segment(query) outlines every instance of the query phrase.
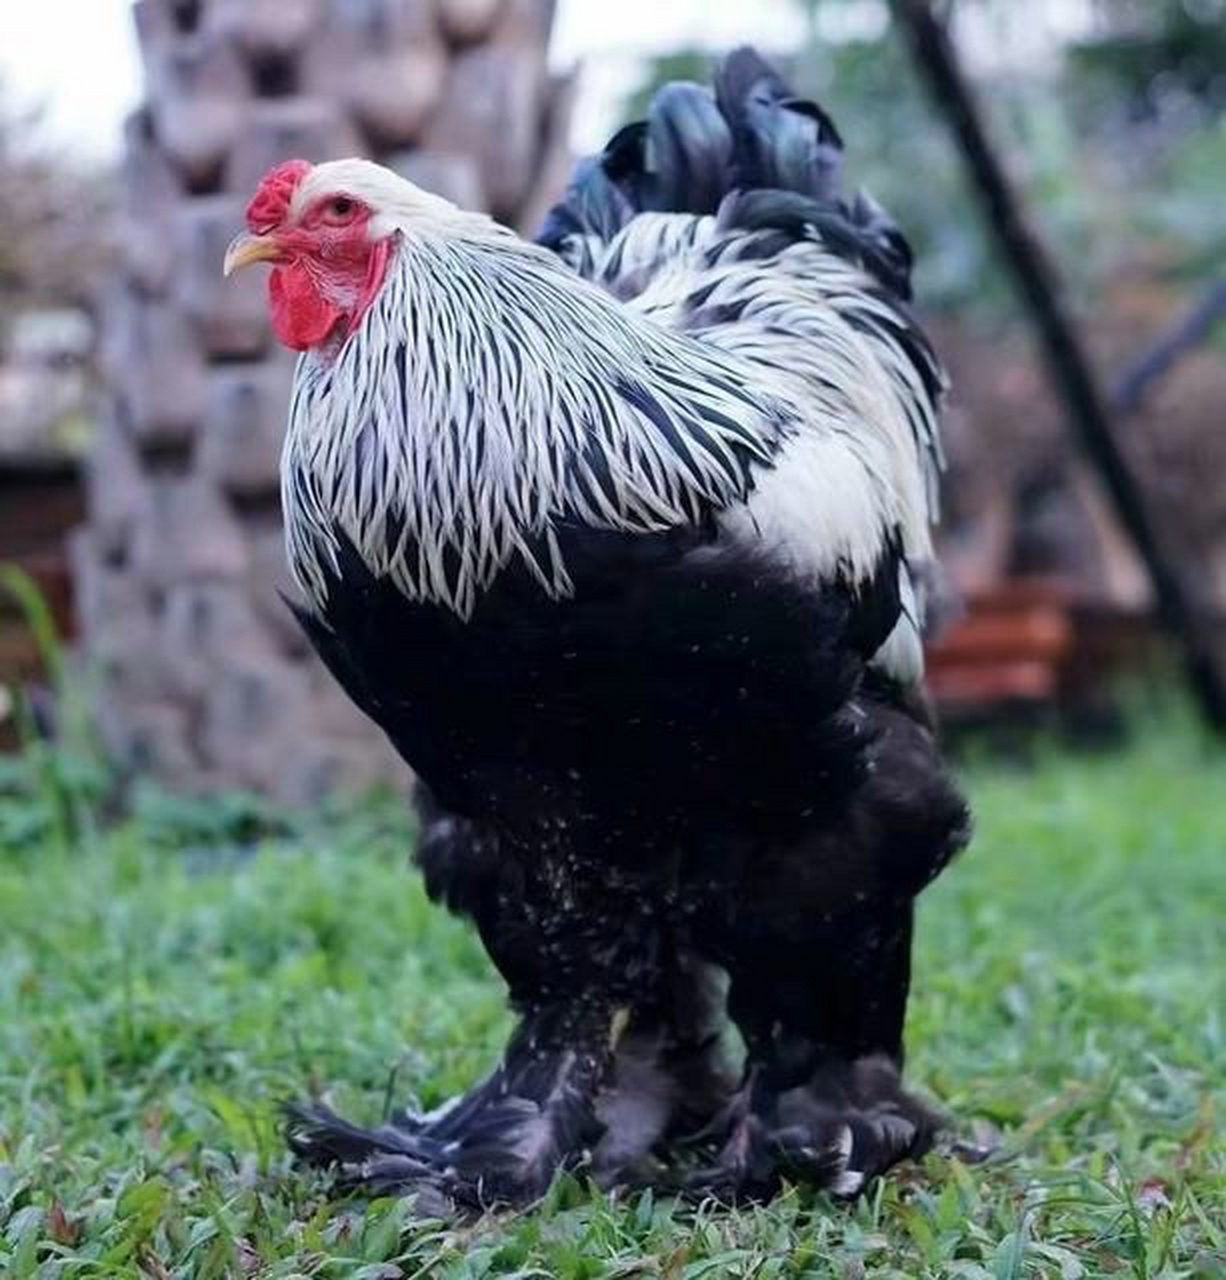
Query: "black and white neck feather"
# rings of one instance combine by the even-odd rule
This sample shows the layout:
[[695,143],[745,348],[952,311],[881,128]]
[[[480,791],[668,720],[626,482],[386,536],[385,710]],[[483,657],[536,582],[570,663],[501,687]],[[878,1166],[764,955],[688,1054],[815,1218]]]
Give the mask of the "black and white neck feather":
[[554,535],[558,522],[573,521],[599,529],[650,532],[687,524],[747,498],[753,464],[766,464],[797,425],[791,412],[743,363],[677,334],[648,325],[572,274],[549,253],[459,214],[445,234],[418,228],[399,229],[388,279],[356,333],[332,356],[309,353],[299,363],[284,454],[283,483],[291,564],[306,594],[319,600],[335,554],[333,529],[343,530],[375,573],[392,577],[409,598],[442,604],[464,615],[502,567],[519,555],[551,594],[566,595],[570,586]]

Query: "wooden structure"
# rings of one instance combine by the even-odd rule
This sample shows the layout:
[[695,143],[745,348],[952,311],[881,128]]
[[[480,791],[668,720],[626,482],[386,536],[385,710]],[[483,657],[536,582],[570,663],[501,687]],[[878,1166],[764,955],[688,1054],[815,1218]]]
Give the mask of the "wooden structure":
[[101,361],[111,401],[87,466],[88,526],[73,547],[79,623],[96,686],[104,741],[120,762],[183,788],[249,787],[291,802],[312,800],[331,785],[400,776],[399,763],[309,655],[277,591],[287,590],[278,499],[278,459],[293,361],[271,341],[260,273],[223,282],[220,267],[227,240],[241,226],[244,203],[265,170],[279,160],[370,154],[426,187],[514,224],[530,227],[565,180],[569,83],[546,68],[553,0],[138,0],[135,15],[146,73],[147,103],[127,122],[122,272],[104,308]]
[[1110,677],[1154,661],[1156,634],[1150,613],[1091,599],[1077,583],[1058,578],[1015,576],[966,594],[959,619],[937,635],[927,648],[928,687],[945,729],[1014,722],[1049,722],[1056,716],[1062,726],[1082,732],[1114,718],[1110,705]]

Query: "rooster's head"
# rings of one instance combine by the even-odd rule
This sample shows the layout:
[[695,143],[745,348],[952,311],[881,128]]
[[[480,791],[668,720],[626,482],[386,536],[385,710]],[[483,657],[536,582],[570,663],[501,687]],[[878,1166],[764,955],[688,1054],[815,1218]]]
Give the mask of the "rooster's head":
[[314,165],[302,160],[288,160],[267,172],[246,210],[247,229],[231,242],[224,261],[225,274],[261,261],[273,264],[268,286],[271,318],[275,334],[287,347],[302,351],[341,341],[355,330],[381,288],[399,235],[445,233],[450,225],[472,217],[386,169],[365,160],[349,159]]

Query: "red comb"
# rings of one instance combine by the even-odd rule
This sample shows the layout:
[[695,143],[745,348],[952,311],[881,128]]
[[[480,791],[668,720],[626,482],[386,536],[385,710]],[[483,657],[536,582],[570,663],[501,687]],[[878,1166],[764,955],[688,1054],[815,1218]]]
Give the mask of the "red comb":
[[309,162],[298,158],[279,163],[264,176],[246,210],[246,219],[249,230],[258,233],[280,224],[286,216],[294,192],[299,183],[312,167]]

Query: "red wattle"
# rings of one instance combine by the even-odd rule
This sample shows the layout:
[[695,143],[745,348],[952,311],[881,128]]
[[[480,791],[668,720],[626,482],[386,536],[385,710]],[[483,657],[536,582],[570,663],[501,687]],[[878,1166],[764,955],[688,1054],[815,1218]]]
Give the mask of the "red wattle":
[[321,344],[343,317],[342,311],[323,297],[306,269],[299,262],[275,267],[269,278],[269,297],[272,326],[279,340],[290,349],[303,351]]

